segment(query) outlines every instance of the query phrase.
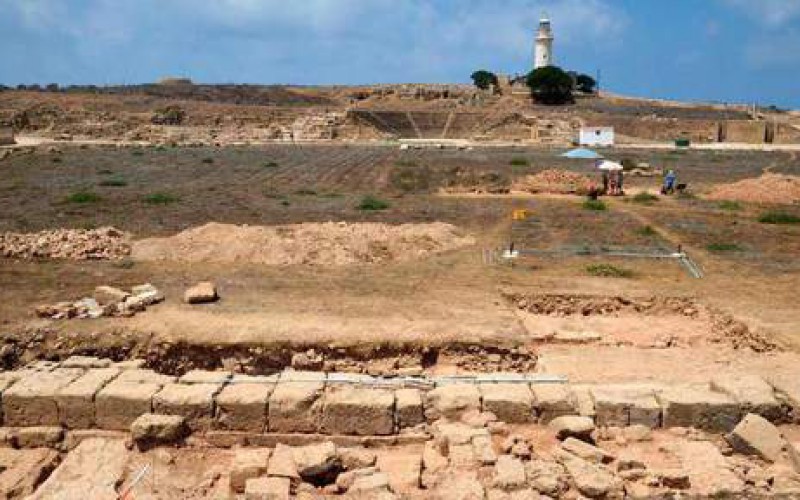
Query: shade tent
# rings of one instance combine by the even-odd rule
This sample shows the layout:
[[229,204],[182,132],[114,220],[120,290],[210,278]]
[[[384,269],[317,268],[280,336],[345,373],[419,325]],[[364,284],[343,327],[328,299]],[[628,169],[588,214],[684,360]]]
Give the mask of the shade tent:
[[624,170],[624,166],[619,163],[613,162],[608,160],[604,160],[596,167],[600,170],[609,171],[620,171]]
[[573,159],[588,159],[590,160],[603,159],[603,156],[596,152],[592,150],[584,148],[578,148],[567,152],[561,155],[563,157]]

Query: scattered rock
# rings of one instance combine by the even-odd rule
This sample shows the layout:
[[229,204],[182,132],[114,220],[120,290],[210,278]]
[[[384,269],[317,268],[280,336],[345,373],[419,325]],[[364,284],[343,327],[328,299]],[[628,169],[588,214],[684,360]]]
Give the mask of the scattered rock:
[[137,418],[131,425],[131,429],[132,438],[140,448],[144,448],[158,444],[168,444],[177,442],[187,435],[187,429],[184,417],[176,415],[143,414]]
[[203,304],[215,302],[219,298],[214,284],[210,282],[201,282],[186,290],[184,296],[184,301],[189,304]]
[[291,482],[289,478],[277,477],[261,477],[247,480],[245,488],[245,500],[289,500],[290,496],[290,492]]
[[584,441],[590,442],[592,434],[595,428],[594,422],[591,418],[580,416],[562,416],[554,419],[548,424],[556,433],[556,437],[560,440],[564,440],[571,437]]
[[759,415],[753,414],[748,414],[742,420],[726,438],[736,452],[757,455],[766,460],[772,462],[777,461],[786,445],[786,442],[777,427]]
[[500,455],[494,468],[494,476],[492,482],[493,486],[502,490],[509,491],[521,488],[526,484],[526,472],[524,464],[518,459],[509,455]]
[[305,481],[318,486],[322,486],[333,483],[342,468],[341,459],[337,453],[336,446],[331,442],[325,442],[325,443],[310,445],[293,449],[294,462],[295,462],[299,476]]
[[369,450],[361,448],[339,448],[338,453],[343,469],[349,471],[367,468],[375,465],[377,458],[376,454]]
[[561,448],[577,457],[593,463],[609,463],[615,459],[614,455],[600,448],[574,438],[568,438],[561,444]]

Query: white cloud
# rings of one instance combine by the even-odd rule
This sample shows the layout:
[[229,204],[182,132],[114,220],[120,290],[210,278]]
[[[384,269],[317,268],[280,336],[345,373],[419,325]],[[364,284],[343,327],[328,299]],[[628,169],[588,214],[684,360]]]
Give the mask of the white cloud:
[[731,7],[739,10],[751,18],[766,26],[775,28],[783,26],[796,19],[800,19],[800,0],[723,0],[724,3]]

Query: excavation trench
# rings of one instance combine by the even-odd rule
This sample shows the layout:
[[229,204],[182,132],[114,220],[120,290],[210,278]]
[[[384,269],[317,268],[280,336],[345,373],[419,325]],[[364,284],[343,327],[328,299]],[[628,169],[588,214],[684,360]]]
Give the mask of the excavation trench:
[[337,346],[322,344],[250,344],[212,345],[164,342],[144,336],[134,336],[117,332],[88,336],[66,335],[62,332],[35,331],[1,338],[0,365],[6,370],[17,369],[37,360],[62,361],[72,356],[91,356],[119,361],[143,359],[146,367],[168,375],[181,375],[191,370],[219,370],[256,375],[267,375],[277,373],[289,368],[300,370],[367,374],[375,376],[409,376],[438,374],[507,372],[530,373],[536,369],[537,355],[525,346],[490,345],[473,343],[449,343],[437,345],[373,343],[350,346]]

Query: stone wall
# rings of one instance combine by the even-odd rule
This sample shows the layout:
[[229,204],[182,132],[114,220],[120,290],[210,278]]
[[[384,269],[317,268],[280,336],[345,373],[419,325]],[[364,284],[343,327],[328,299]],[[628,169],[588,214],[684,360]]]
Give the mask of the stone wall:
[[764,144],[767,136],[767,122],[747,120],[729,120],[720,124],[721,131],[720,136],[723,142],[735,143],[758,144]]
[[517,374],[480,374],[470,381],[448,379],[408,378],[380,379],[362,375],[287,371],[271,376],[250,376],[219,372],[194,371],[178,378],[143,369],[136,363],[118,363],[92,358],[75,357],[61,363],[38,362],[19,371],[0,373],[3,427],[19,428],[49,426],[70,429],[127,430],[140,415],[151,413],[183,416],[192,432],[216,433],[220,439],[237,439],[237,436],[292,433],[352,436],[400,436],[426,422],[430,423],[442,417],[454,418],[465,412],[492,412],[502,423],[546,423],[562,415],[581,415],[593,418],[601,426],[693,427],[715,432],[729,432],[748,411],[775,422],[785,422],[798,415],[800,408],[800,388],[793,380],[767,382],[755,376],[719,377],[703,385],[674,387],[657,384],[573,385],[558,382],[555,377],[533,376],[527,379]]

